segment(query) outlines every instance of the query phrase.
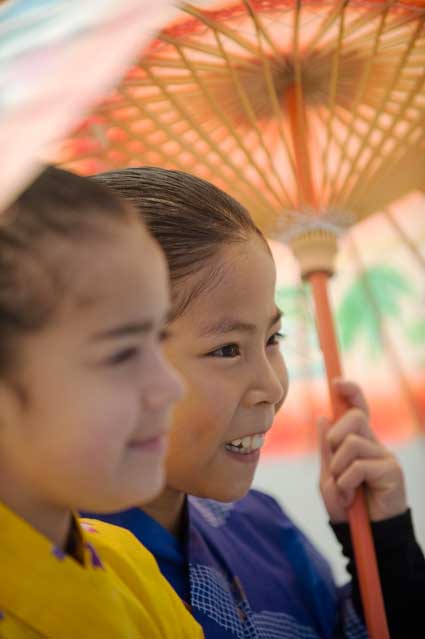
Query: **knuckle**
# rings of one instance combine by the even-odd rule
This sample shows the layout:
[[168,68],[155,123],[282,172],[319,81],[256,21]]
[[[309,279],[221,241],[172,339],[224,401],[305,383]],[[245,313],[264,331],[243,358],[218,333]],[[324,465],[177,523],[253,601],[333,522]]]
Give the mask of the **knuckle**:
[[358,426],[364,426],[367,421],[367,417],[364,411],[359,408],[353,408],[352,411],[352,415],[353,419]]
[[349,432],[351,433],[348,433],[345,440],[347,445],[348,446],[352,449],[358,449],[358,448],[361,444],[361,439],[357,433]]
[[351,467],[354,474],[358,475],[359,474],[363,471],[363,467],[364,465],[363,460],[359,459],[355,459],[357,460],[354,460]]

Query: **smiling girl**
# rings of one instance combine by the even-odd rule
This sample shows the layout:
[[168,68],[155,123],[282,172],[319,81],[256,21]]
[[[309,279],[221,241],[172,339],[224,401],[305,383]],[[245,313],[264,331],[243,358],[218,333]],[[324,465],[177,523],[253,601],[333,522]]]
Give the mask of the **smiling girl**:
[[164,257],[156,242],[148,235],[136,213],[98,185],[63,171],[49,168],[0,217],[0,636],[9,639],[34,639],[38,637],[111,639],[200,638],[202,633],[171,588],[161,576],[151,555],[127,532],[97,521],[81,526],[73,513],[80,509],[111,512],[154,498],[163,487],[166,432],[171,405],[182,395],[182,385],[161,354],[160,340],[168,307],[168,277]]
[[288,377],[279,345],[281,337],[281,313],[275,304],[275,267],[267,243],[245,209],[219,189],[188,174],[156,168],[132,168],[96,176],[96,180],[120,194],[138,208],[151,231],[164,250],[170,271],[172,303],[165,344],[166,355],[185,380],[187,392],[174,411],[167,462],[167,486],[160,496],[142,509],[133,509],[105,518],[129,529],[155,554],[163,573],[183,599],[190,604],[208,639],[366,638],[355,568],[347,523],[347,509],[358,485],[365,482],[392,638],[423,637],[422,609],[425,604],[425,562],[414,536],[406,500],[402,470],[393,456],[377,441],[370,429],[364,397],[355,385],[340,380],[336,388],[350,409],[333,427],[321,421],[322,493],[333,527],[348,558],[353,580],[349,588],[337,588],[326,562],[272,498],[250,489],[259,457],[261,446],[288,391]]

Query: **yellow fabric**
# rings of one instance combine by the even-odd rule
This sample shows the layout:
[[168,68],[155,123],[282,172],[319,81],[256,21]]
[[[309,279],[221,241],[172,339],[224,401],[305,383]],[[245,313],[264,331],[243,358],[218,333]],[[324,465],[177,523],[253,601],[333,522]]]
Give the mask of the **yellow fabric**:
[[129,532],[108,524],[87,520],[76,529],[78,547],[75,554],[83,559],[83,565],[67,555],[61,554],[49,540],[0,503],[0,639],[202,639],[203,633],[172,589],[160,573],[154,558]]

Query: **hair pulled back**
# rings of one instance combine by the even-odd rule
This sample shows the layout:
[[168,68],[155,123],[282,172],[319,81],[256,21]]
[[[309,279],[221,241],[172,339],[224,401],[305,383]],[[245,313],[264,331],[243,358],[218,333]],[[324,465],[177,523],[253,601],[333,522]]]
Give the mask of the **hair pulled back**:
[[163,249],[168,263],[172,288],[173,308],[172,319],[184,312],[193,298],[203,290],[214,277],[214,273],[210,270],[197,284],[195,288],[184,286],[176,286],[187,282],[188,277],[196,274],[211,265],[211,260],[224,246],[245,241],[253,234],[263,237],[245,208],[233,198],[207,181],[181,171],[146,166],[115,170],[92,176],[93,180],[106,186],[133,205],[141,214],[148,228]]

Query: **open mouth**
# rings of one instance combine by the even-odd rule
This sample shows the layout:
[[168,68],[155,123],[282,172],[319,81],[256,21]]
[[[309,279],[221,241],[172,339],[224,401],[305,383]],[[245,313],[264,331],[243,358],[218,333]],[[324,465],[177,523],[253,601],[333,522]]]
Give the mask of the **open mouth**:
[[249,454],[261,448],[264,442],[265,436],[264,432],[261,434],[255,434],[246,436],[241,439],[236,439],[229,442],[225,444],[225,448],[230,452],[237,453],[244,455]]

